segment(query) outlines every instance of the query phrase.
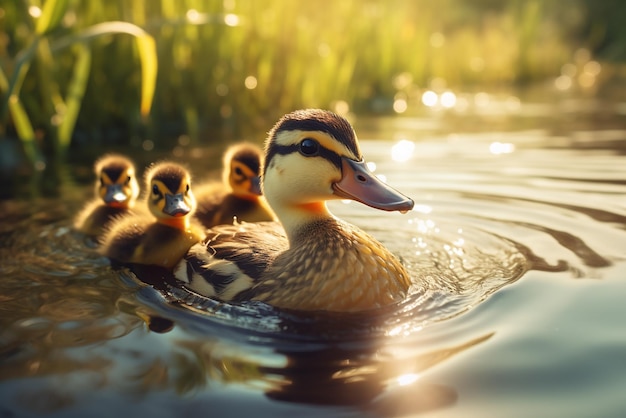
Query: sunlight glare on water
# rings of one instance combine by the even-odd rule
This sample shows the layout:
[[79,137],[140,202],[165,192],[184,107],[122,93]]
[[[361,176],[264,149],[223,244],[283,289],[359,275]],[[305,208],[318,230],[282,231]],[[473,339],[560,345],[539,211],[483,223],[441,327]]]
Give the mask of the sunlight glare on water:
[[408,161],[412,156],[413,152],[415,148],[415,144],[411,141],[403,139],[398,142],[392,146],[392,153],[391,157],[394,161],[401,162]]

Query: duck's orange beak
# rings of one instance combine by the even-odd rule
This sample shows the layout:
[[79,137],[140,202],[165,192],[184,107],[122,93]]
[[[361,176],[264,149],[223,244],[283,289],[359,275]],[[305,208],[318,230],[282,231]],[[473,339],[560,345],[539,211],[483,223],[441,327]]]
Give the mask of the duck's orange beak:
[[342,156],[342,178],[337,182],[333,184],[334,194],[340,197],[355,200],[374,208],[389,211],[398,211],[405,212],[412,209],[414,205],[414,201],[389,186],[377,178],[373,172],[371,172],[364,161],[355,161]]

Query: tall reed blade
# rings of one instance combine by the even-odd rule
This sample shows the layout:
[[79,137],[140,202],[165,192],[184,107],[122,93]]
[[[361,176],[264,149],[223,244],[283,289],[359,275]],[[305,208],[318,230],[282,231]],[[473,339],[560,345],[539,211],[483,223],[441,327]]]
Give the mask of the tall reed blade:
[[41,14],[37,21],[35,29],[36,33],[41,36],[57,28],[57,27],[63,18],[67,10],[69,4],[69,0],[45,0]]
[[136,37],[136,42],[141,62],[141,70],[142,74],[141,81],[141,102],[140,109],[142,117],[145,118],[149,115],[155,91],[158,65],[155,40],[148,34]]
[[[21,102],[18,94],[13,93],[8,95],[6,101],[7,108],[9,109],[17,134],[21,141],[25,153],[30,162],[34,164],[36,161],[40,160],[40,154],[35,143],[35,133],[28,115]],[[4,91],[8,94],[10,90],[9,82],[2,68],[0,68],[0,89]]]
[[65,111],[58,129],[58,134],[59,148],[62,152],[68,148],[70,144],[72,135],[80,109],[86,88],[91,64],[91,51],[85,44],[78,44],[76,48],[77,52],[77,57],[65,102],[66,106]]

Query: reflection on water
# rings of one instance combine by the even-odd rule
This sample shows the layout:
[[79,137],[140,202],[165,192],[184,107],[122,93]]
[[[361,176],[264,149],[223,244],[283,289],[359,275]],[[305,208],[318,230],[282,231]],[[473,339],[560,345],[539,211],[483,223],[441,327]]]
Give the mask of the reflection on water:
[[[115,269],[95,253],[93,243],[70,228],[72,216],[92,187],[70,187],[57,199],[7,200],[0,203],[4,219],[0,222],[0,415],[106,416],[117,409],[160,416],[211,410],[221,416],[269,416],[297,414],[307,416],[398,416],[433,413],[448,416],[484,415],[485,411],[504,416],[512,410],[539,410],[546,400],[534,392],[535,378],[565,388],[571,369],[585,367],[584,373],[594,374],[594,351],[599,345],[614,367],[623,369],[620,338],[606,338],[622,329],[623,307],[584,329],[587,339],[558,332],[581,323],[584,310],[566,301],[580,300],[571,283],[596,283],[590,292],[626,292],[624,280],[626,237],[626,165],[622,162],[626,132],[615,128],[610,133],[586,129],[567,135],[550,135],[547,130],[432,135],[425,140],[407,134],[406,121],[396,120],[397,142],[363,140],[363,150],[375,170],[416,200],[416,208],[407,215],[380,213],[355,203],[332,202],[331,211],[371,232],[403,260],[415,283],[408,298],[397,305],[366,313],[344,314],[279,311],[261,303],[231,305],[203,298],[176,287],[161,272],[149,269]],[[546,395],[562,416],[614,416],[626,379],[603,386],[603,402],[567,403],[586,394],[585,383]],[[575,363],[568,363],[563,345],[579,347]],[[521,383],[517,364],[523,364],[529,375],[527,386]],[[503,397],[492,398],[494,378]],[[506,387],[517,388],[515,395],[507,396]],[[537,286],[538,278],[552,284]]]

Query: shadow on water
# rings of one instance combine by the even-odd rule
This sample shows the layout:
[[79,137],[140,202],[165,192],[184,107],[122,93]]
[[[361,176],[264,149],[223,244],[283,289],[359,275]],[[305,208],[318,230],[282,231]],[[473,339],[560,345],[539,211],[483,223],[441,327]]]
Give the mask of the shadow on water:
[[[117,410],[161,416],[215,412],[222,416],[319,416],[402,416],[455,410],[470,398],[483,402],[475,412],[491,406],[501,413],[511,408],[491,396],[488,379],[472,381],[473,374],[486,373],[505,385],[516,381],[514,364],[523,364],[539,379],[555,379],[563,385],[573,365],[565,362],[558,334],[543,339],[511,331],[525,328],[523,320],[508,328],[497,321],[528,310],[533,301],[511,297],[511,289],[523,290],[536,274],[559,284],[557,278],[594,279],[624,289],[624,283],[610,279],[624,274],[626,239],[626,169],[622,159],[626,130],[597,134],[605,139],[599,148],[591,147],[588,133],[554,134],[544,130],[491,133],[434,134],[430,140],[402,136],[413,144],[407,160],[395,161],[389,157],[390,141],[363,140],[363,152],[397,188],[416,198],[418,205],[409,215],[381,214],[354,203],[332,202],[331,209],[336,215],[369,231],[403,260],[415,284],[406,300],[396,305],[360,314],[308,313],[278,310],[262,303],[227,304],[201,297],[175,285],[167,273],[148,268],[113,267],[95,252],[95,244],[71,229],[71,220],[93,188],[76,179],[90,177],[90,168],[81,174],[63,168],[49,192],[0,202],[0,416],[108,416]],[[473,357],[508,343],[516,347],[542,347],[541,358],[560,371],[531,368],[538,358],[533,350],[524,358],[511,357],[504,348],[471,372],[446,378],[437,373],[444,370],[469,368]],[[539,400],[531,385],[516,394],[518,411]],[[568,320],[544,306],[541,319],[564,327]],[[598,337],[585,344],[575,334],[565,343],[593,353]],[[566,305],[570,292],[563,284],[550,306]],[[554,393],[554,399],[563,403],[584,393],[584,387],[577,392]],[[602,318],[604,328],[618,327],[619,316]],[[596,412],[615,412],[595,404],[581,414]],[[505,152],[492,152],[495,143],[506,145]],[[540,331],[541,323],[527,326]],[[497,304],[508,297],[506,308]]]

